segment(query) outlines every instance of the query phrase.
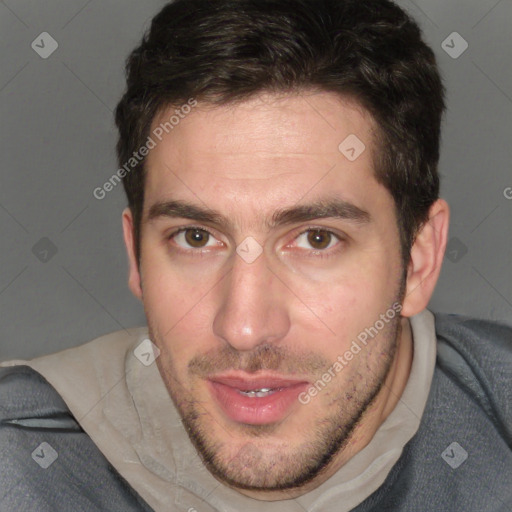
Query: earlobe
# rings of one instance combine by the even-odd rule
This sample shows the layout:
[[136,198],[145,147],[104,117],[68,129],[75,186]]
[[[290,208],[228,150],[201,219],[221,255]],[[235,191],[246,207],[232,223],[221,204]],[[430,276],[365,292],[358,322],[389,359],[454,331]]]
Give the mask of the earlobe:
[[414,315],[426,308],[435,288],[440,272],[446,247],[449,223],[449,205],[442,199],[438,199],[430,208],[428,221],[421,228],[411,249],[411,258],[408,266],[406,291],[403,303],[402,316],[409,317]]
[[138,262],[135,253],[133,222],[133,217],[130,209],[126,208],[123,212],[122,217],[124,240],[128,256],[129,270],[129,277],[128,281],[129,287],[132,292],[138,299],[142,300],[142,293],[140,272]]

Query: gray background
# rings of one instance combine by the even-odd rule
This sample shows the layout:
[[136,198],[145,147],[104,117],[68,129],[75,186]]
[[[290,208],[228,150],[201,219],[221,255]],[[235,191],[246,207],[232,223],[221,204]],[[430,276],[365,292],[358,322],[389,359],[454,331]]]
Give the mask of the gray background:
[[[135,1],[65,0],[44,1],[0,0],[0,156],[1,160],[0,183],[0,360],[33,357],[83,343],[105,333],[146,323],[142,307],[127,288],[127,263],[122,238],[120,216],[126,202],[120,185],[100,201],[91,193],[117,170],[114,152],[116,137],[112,112],[124,89],[123,62],[146,30],[153,15],[167,2],[156,0]],[[452,207],[449,247],[440,280],[429,309],[495,319],[512,325],[512,49],[512,2],[508,0],[403,0],[398,2],[418,20],[426,39],[436,52],[448,93],[448,111],[444,124],[441,162],[442,194]],[[42,32],[48,32],[58,43],[57,51],[44,60],[30,46]],[[441,46],[451,33],[458,32],[470,46],[459,58],[452,58]],[[447,44],[460,49],[460,42],[449,38]]]

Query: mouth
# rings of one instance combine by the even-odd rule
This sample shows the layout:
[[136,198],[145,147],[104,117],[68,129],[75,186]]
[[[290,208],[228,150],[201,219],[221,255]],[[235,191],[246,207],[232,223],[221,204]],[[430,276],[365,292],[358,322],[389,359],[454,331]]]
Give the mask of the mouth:
[[252,375],[240,373],[233,373],[224,375],[210,377],[207,381],[210,392],[214,400],[226,416],[231,420],[240,423],[255,425],[271,424],[283,420],[292,412],[293,406],[298,400],[298,395],[308,387],[309,383],[303,380],[291,379],[273,375]]

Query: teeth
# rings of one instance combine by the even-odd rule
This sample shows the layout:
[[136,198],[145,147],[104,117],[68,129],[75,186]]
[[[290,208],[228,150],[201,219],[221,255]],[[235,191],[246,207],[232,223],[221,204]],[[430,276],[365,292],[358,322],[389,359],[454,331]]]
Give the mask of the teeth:
[[242,391],[240,390],[239,392],[244,395],[250,397],[264,397],[268,395],[273,393],[275,390],[270,388],[263,388],[258,390]]

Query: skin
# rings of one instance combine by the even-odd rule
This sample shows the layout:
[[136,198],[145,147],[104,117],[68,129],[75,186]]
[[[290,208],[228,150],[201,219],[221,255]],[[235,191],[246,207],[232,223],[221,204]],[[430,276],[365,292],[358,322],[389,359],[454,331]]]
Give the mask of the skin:
[[[149,152],[142,228],[140,268],[134,255],[133,222],[129,208],[123,212],[123,226],[130,267],[129,285],[133,293],[143,301],[152,340],[162,351],[156,363],[192,440],[210,471],[220,481],[246,495],[263,500],[294,498],[319,486],[369,443],[376,431],[396,405],[408,380],[413,355],[412,336],[408,318],[426,308],[438,278],[446,244],[450,209],[441,198],[430,208],[430,218],[418,234],[407,270],[401,267],[399,234],[392,196],[372,175],[373,119],[355,103],[326,92],[278,96],[264,94],[235,105],[215,106],[200,104]],[[228,418],[212,399],[204,378],[220,370],[261,368],[314,383],[347,350],[358,334],[375,323],[397,300],[403,303],[402,315],[391,321],[306,405],[296,402],[282,421],[262,426],[240,424]],[[269,229],[264,223],[278,209],[333,196],[348,201],[369,213],[369,223],[328,217]],[[150,219],[148,214],[152,204],[178,199],[219,211],[232,221],[232,227],[163,216]],[[352,163],[337,148],[350,133],[364,142],[367,149]],[[248,237],[253,237],[264,251],[253,263],[247,263],[235,250]],[[177,228],[200,226],[213,232],[194,239],[193,231],[170,237]],[[334,237],[322,231],[320,240],[301,232],[311,227],[334,232]],[[169,113],[164,112],[152,125],[157,126]]]

